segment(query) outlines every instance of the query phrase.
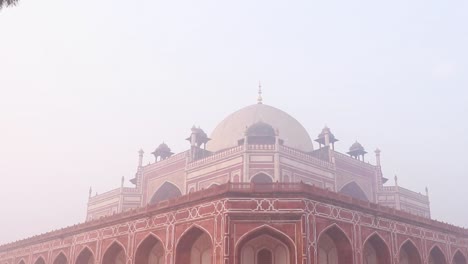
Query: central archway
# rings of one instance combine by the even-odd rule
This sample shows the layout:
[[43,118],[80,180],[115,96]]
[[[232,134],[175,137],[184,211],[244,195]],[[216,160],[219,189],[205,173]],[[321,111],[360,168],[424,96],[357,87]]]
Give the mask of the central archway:
[[118,243],[114,242],[106,251],[103,256],[102,264],[126,264],[126,257],[124,248]]
[[363,264],[390,264],[391,260],[390,253],[387,245],[379,235],[375,234],[368,238],[364,245],[363,260]]
[[400,264],[422,264],[420,255],[417,248],[416,247],[410,240],[408,240],[400,247],[400,251],[399,260]]
[[453,258],[452,264],[467,264],[467,262],[465,256],[458,250],[457,250]]
[[338,192],[361,200],[368,201],[370,200],[367,197],[367,196],[360,186],[355,182],[351,182],[347,184]]
[[81,251],[76,260],[75,264],[94,264],[94,256],[90,249],[86,247]]
[[254,183],[272,183],[273,181],[271,177],[264,173],[259,173],[255,175],[255,176],[251,178],[251,182]]
[[173,184],[169,182],[164,182],[159,189],[155,192],[150,201],[150,204],[154,204],[162,201],[178,197],[182,195],[182,194],[178,187]]
[[213,249],[211,238],[205,231],[197,227],[193,227],[183,235],[180,239],[176,247],[175,264],[209,264],[213,263],[212,257],[212,253]]
[[54,264],[67,264],[68,262],[68,261],[65,255],[61,252],[55,259],[53,263]]
[[165,251],[163,246],[159,239],[157,239],[154,235],[150,235],[139,245],[136,251],[135,256],[135,263],[142,264],[165,264]]
[[33,263],[36,264],[45,264],[45,260],[41,257],[40,257]]
[[353,252],[351,244],[349,240],[343,231],[335,225],[333,225],[321,234],[318,240],[318,264],[339,264],[344,263],[349,264],[353,264]]
[[438,246],[434,246],[430,252],[429,259],[429,264],[447,264],[445,256],[442,251]]
[[239,264],[288,264],[295,263],[295,255],[296,249],[293,241],[286,235],[280,231],[268,226],[263,226],[249,232],[241,237],[235,248],[235,259],[234,263]]

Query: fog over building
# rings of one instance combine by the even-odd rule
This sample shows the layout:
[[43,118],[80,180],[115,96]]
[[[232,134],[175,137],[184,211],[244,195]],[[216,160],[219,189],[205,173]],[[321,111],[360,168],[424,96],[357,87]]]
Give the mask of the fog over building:
[[[399,185],[397,176],[388,177],[382,173],[384,150],[365,148],[365,138],[360,142],[343,142],[339,140],[340,132],[326,126],[314,136],[309,134],[300,122],[285,112],[265,103],[259,86],[257,101],[227,116],[210,133],[197,125],[187,130],[187,150],[175,154],[164,141],[155,142],[155,150],[138,150],[138,162],[134,177],[130,179],[121,178],[121,187],[97,194],[90,188],[86,221],[81,224],[0,246],[0,264],[64,264],[68,263],[139,264],[160,263],[191,264],[231,263],[242,264],[336,264],[340,263],[391,264],[466,264],[468,252],[468,230],[431,219],[429,193],[421,194]],[[347,144],[350,148],[345,154],[335,150],[335,144]],[[144,155],[152,155],[154,161],[143,165]],[[131,188],[125,185],[126,179],[132,183]]]

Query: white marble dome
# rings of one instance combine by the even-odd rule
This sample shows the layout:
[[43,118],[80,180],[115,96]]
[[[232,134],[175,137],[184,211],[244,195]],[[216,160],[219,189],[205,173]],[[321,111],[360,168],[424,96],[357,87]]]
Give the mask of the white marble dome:
[[279,138],[284,141],[284,145],[290,147],[306,152],[313,151],[313,146],[312,141],[309,135],[303,126],[294,118],[285,112],[281,110],[265,104],[254,104],[241,109],[231,114],[227,117],[215,128],[210,137],[211,139],[207,145],[207,149],[214,152],[233,147],[238,145],[238,140],[243,139],[247,128],[252,125],[258,122],[263,122],[270,125],[279,132]]

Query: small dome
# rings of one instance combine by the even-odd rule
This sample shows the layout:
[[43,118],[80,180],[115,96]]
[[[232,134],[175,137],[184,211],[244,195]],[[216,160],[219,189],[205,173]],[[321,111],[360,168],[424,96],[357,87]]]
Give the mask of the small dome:
[[270,125],[261,121],[258,122],[250,126],[246,131],[246,136],[251,137],[251,136],[260,137],[275,137],[276,135],[274,128]]
[[349,149],[350,152],[360,151],[364,151],[364,147],[358,142],[356,141]]
[[170,152],[171,150],[166,143],[162,143],[156,148],[155,153],[156,151],[163,152]]
[[272,127],[273,131],[279,131],[279,137],[283,140],[284,145],[306,152],[313,151],[313,146],[311,138],[303,126],[294,118],[285,112],[274,107],[264,104],[254,104],[241,109],[227,116],[214,130],[211,135],[211,140],[207,145],[207,150],[214,152],[233,147],[238,145],[238,141],[245,137],[246,128],[261,121],[266,123]]

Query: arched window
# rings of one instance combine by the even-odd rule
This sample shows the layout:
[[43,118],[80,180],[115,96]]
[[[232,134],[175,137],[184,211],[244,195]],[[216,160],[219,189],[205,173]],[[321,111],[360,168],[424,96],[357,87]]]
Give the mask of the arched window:
[[391,264],[391,259],[388,247],[379,235],[374,234],[367,240],[364,246],[363,259],[364,264]]
[[162,201],[178,197],[182,195],[180,190],[173,184],[169,182],[165,182],[154,194],[150,201],[150,204],[154,204],[159,202]]
[[150,235],[139,245],[136,251],[135,258],[135,263],[142,264],[165,264],[165,253],[164,248],[161,242],[154,236]]
[[118,243],[114,242],[106,251],[103,256],[102,264],[126,264],[126,260],[125,251],[123,247]]
[[318,256],[319,264],[339,264],[343,263],[352,264],[353,262],[353,254],[352,247],[350,242],[346,236],[343,231],[336,226],[333,226],[320,235],[318,245]]
[[251,182],[256,183],[272,183],[273,181],[271,177],[263,173],[260,173],[251,178]]
[[457,250],[455,254],[453,259],[452,264],[467,264],[466,258],[465,257],[461,252]]
[[67,264],[68,262],[66,256],[61,252],[55,259],[53,263],[54,264]]
[[422,264],[420,255],[416,247],[412,242],[408,240],[401,246],[400,251],[400,255],[399,260],[400,258],[400,264]]
[[199,228],[193,227],[181,237],[177,245],[176,250],[176,259],[175,264],[212,264],[212,250],[213,252],[212,242],[210,236],[206,232]]
[[88,248],[84,248],[80,253],[77,258],[75,264],[94,264],[94,258],[93,254]]
[[436,246],[430,251],[429,260],[429,264],[447,264],[445,256],[441,250],[438,246]]
[[339,192],[346,195],[362,200],[366,201],[370,201],[369,200],[364,192],[359,186],[358,184],[354,182],[349,182],[351,183],[346,184]]

